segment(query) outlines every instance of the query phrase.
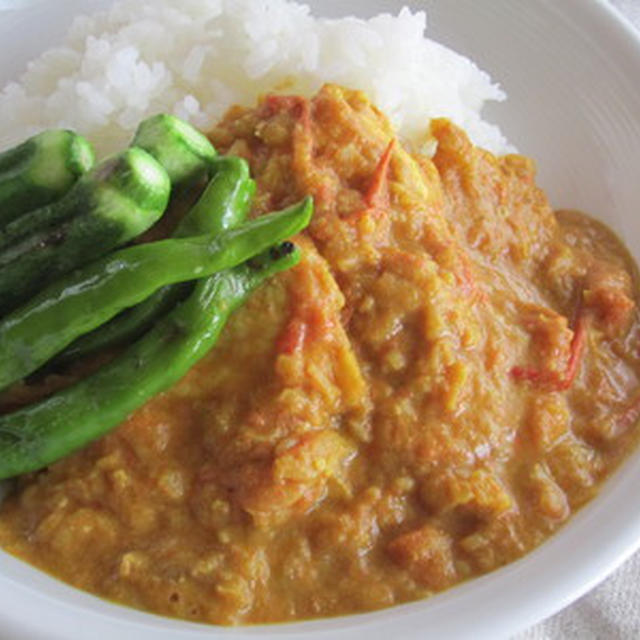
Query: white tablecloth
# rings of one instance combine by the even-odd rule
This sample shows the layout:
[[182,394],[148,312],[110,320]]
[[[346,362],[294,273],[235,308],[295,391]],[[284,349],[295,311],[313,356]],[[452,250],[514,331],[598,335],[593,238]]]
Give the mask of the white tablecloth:
[[[640,552],[638,552],[609,578],[575,603],[549,619],[516,636],[511,640],[640,640]],[[610,0],[616,7],[640,29],[640,0]]]

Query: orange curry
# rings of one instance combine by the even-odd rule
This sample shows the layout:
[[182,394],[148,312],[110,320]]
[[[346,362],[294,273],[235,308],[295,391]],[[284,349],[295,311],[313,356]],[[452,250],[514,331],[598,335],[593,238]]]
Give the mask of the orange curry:
[[253,109],[234,107],[210,136],[220,151],[247,157],[259,187],[253,215],[286,206],[307,193],[315,197],[316,212],[309,230],[296,240],[305,253],[301,265],[266,284],[232,319],[216,348],[171,390],[148,403],[110,435],[42,472],[25,478],[0,512],[0,543],[8,551],[78,587],[113,600],[167,615],[222,624],[272,622],[366,611],[424,597],[512,561],[544,541],[595,493],[635,440],[635,424],[640,412],[640,366],[634,266],[620,243],[605,227],[577,212],[553,212],[534,180],[534,164],[523,156],[496,157],[471,145],[465,133],[444,119],[432,122],[435,157],[412,153],[399,142],[385,117],[360,93],[328,85],[313,98],[270,96]]

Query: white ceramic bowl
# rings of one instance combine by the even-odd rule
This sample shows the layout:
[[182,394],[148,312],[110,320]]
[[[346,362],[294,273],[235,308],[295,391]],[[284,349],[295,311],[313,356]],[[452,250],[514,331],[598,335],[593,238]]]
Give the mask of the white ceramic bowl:
[[[429,9],[430,35],[478,61],[509,93],[509,102],[491,107],[488,114],[522,151],[540,161],[540,180],[555,206],[579,208],[598,216],[620,232],[637,259],[640,255],[640,42],[632,28],[609,9],[604,0],[431,0],[427,2],[395,0],[318,0],[311,2],[317,13],[328,15],[351,13],[369,15],[383,10],[395,11],[405,4]],[[564,607],[599,582],[640,545],[640,501],[636,498],[640,477],[640,452],[636,452],[606,484],[600,496],[584,509],[566,527],[536,551],[505,568],[430,599],[370,614],[305,623],[231,630],[172,621],[110,604],[60,583],[0,552],[0,637],[4,640],[73,640],[98,639],[138,640],[218,638],[324,638],[502,638],[526,627]],[[18,74],[28,59],[60,39],[74,12],[107,4],[107,0],[41,0],[33,8],[10,15],[0,13],[0,84]]]

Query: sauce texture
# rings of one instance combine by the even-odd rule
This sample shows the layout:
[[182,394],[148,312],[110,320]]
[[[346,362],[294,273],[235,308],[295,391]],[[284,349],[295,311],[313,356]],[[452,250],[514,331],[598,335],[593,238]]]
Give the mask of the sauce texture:
[[110,435],[38,474],[25,478],[0,513],[0,543],[8,551],[78,587],[113,600],[166,615],[223,624],[274,622],[368,611],[424,597],[509,563],[543,542],[591,497],[635,442],[640,400],[635,268],[620,242],[602,225],[577,212],[554,212],[536,183],[534,163],[518,154],[499,158],[472,146],[464,132],[445,120],[433,121],[434,158],[410,152],[397,140],[386,118],[360,93],[328,85],[313,98],[269,96],[254,109],[234,107],[210,136],[219,151],[247,157],[259,188],[253,215],[285,206],[311,193],[317,208],[309,230],[296,240],[305,253],[301,265],[266,284],[232,319],[216,348],[170,391],[153,399]]

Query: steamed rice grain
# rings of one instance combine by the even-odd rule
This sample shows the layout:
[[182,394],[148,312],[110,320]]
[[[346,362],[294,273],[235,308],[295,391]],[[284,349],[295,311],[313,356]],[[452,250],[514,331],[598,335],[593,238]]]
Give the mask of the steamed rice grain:
[[378,107],[388,114],[402,137],[420,144],[426,137],[430,117],[445,116],[464,128],[476,143],[499,154],[511,149],[498,128],[482,119],[481,110],[485,101],[505,99],[502,90],[469,60],[425,37],[426,13],[404,9],[396,16],[382,14],[368,20],[352,18],[333,20],[312,17],[309,7],[285,0],[183,0],[179,6],[171,0],[122,0],[107,11],[76,18],[63,45],[48,51],[32,62],[19,81],[8,84],[0,94],[0,148],[7,147],[46,127],[70,127],[90,137],[102,156],[128,144],[133,129],[145,116],[162,111],[174,113],[207,131],[232,104],[252,105],[260,94],[275,91],[312,95],[326,81],[364,90]]

